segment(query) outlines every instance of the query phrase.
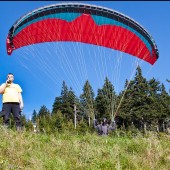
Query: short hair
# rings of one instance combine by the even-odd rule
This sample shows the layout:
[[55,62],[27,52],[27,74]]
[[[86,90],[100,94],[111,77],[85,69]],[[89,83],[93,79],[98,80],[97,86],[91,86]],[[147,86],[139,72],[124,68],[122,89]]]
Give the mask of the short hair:
[[14,77],[13,73],[8,73],[8,75],[13,75]]

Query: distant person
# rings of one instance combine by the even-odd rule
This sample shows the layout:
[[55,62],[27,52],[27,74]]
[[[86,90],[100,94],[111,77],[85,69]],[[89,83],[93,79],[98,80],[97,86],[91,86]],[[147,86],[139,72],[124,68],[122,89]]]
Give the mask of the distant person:
[[102,127],[103,121],[100,121],[100,124],[95,118],[94,121],[94,127],[96,130],[98,134],[98,135],[102,135]]
[[102,127],[102,134],[103,136],[108,135],[108,124],[106,118],[103,120]]
[[116,123],[114,119],[112,119],[111,121],[110,119],[108,130],[110,132],[114,130],[116,130]]
[[1,115],[3,118],[3,120],[4,126],[8,127],[9,125],[9,124],[10,113],[14,114],[13,115],[17,131],[21,129],[21,123],[20,114],[23,109],[24,105],[22,95],[22,91],[21,87],[17,84],[15,84],[13,83],[14,79],[14,75],[11,73],[10,72],[7,76],[7,79],[5,83],[3,83],[0,87],[0,94],[2,94],[2,103],[3,103]]
[[113,121],[109,123],[105,117],[104,119],[100,121],[100,122],[99,124],[95,118],[94,121],[94,127],[97,131],[99,136],[100,135],[104,135],[102,136],[108,135],[111,131],[115,130],[115,122],[113,122]]

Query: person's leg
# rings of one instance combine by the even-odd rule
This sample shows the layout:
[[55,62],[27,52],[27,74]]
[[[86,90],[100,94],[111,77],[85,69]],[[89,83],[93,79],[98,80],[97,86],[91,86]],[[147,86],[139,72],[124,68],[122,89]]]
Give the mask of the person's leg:
[[5,114],[3,110],[1,111],[0,112],[0,117],[4,117]]
[[3,103],[2,111],[3,113],[3,122],[5,126],[9,126],[9,121],[11,110],[11,104],[7,103]]
[[20,108],[19,104],[15,103],[10,105],[12,105],[12,111],[14,118],[17,130],[21,128],[21,124],[20,115]]

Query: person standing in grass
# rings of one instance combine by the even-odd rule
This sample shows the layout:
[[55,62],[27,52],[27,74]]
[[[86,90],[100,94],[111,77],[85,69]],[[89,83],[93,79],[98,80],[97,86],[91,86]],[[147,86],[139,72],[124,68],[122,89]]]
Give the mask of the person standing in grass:
[[7,76],[7,78],[6,82],[1,85],[0,88],[0,94],[3,94],[2,99],[3,107],[2,105],[3,120],[4,126],[9,126],[9,123],[10,113],[12,113],[15,121],[16,129],[19,130],[21,129],[21,124],[20,113],[22,110],[24,106],[22,95],[22,91],[21,87],[17,84],[15,84],[13,83],[14,79],[14,75],[11,73],[10,72]]
[[96,130],[98,134],[98,135],[102,135],[102,126],[103,122],[104,121],[100,120],[100,124],[95,118],[94,120],[94,127]]
[[105,136],[109,134],[109,132],[113,131],[114,129],[115,131],[115,124],[114,126],[113,122],[111,122],[109,123],[105,117],[103,120],[102,119],[98,125],[96,118],[95,120],[94,118],[94,127],[97,131],[99,136],[100,135]]

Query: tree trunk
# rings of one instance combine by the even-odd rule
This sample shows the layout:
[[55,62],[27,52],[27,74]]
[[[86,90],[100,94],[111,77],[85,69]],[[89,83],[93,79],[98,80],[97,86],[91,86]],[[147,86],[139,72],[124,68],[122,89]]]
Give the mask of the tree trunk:
[[77,114],[76,111],[77,113],[76,106],[75,104],[74,107],[74,126],[76,130],[77,119],[77,115],[75,114]]
[[89,128],[91,123],[90,122],[90,115],[88,118],[89,126]]
[[163,129],[162,129],[164,133],[165,131],[165,125],[164,121],[162,125]]
[[76,112],[75,110],[74,117],[74,124],[76,130],[77,119]]
[[144,122],[144,134],[146,134],[147,130],[146,122]]

